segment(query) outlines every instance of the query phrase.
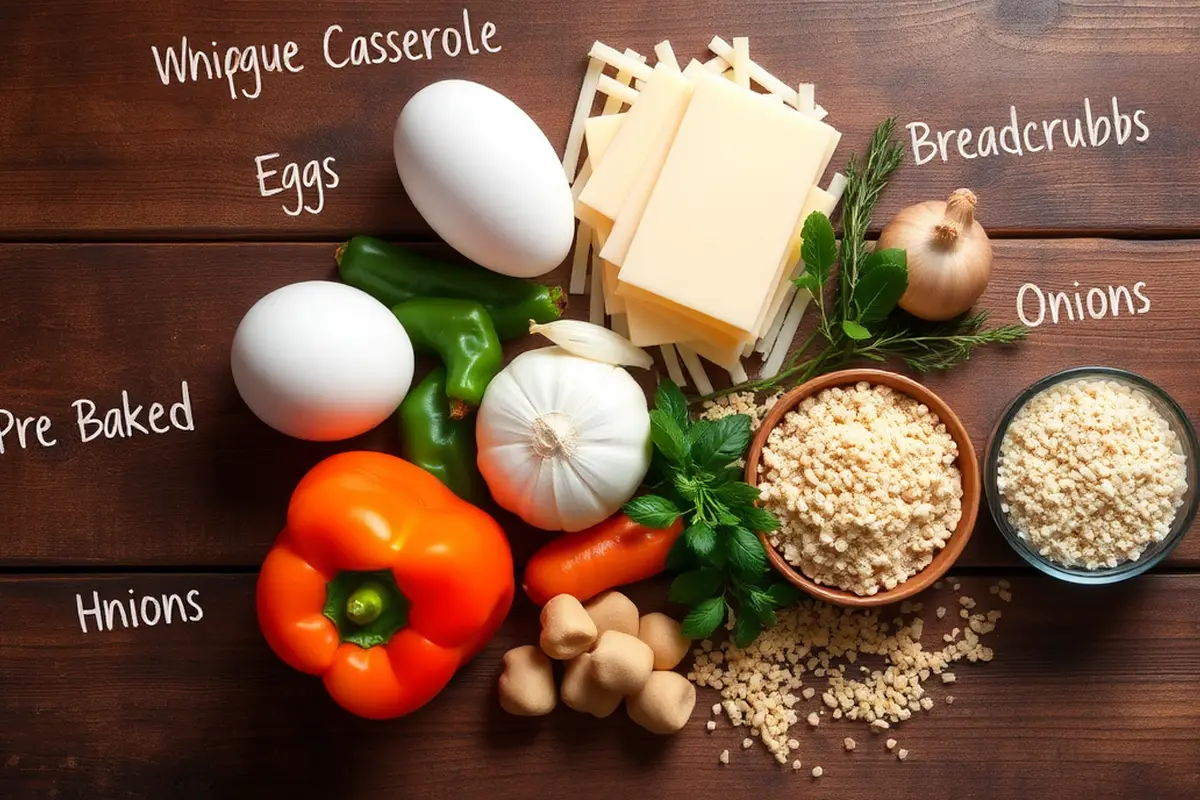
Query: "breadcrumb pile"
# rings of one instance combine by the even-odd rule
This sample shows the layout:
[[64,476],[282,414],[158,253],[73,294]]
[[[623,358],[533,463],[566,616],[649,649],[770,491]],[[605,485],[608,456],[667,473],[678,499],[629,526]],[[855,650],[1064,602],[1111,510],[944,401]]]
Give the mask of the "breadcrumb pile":
[[[780,764],[787,764],[801,743],[788,732],[802,720],[815,729],[826,714],[833,719],[863,722],[871,733],[879,734],[923,711],[930,712],[935,706],[924,685],[935,675],[948,684],[957,678],[948,668],[959,661],[989,662],[995,653],[982,639],[994,631],[1002,611],[979,609],[973,597],[959,597],[966,626],[944,635],[942,644],[928,649],[922,643],[925,630],[921,603],[901,603],[900,615],[889,623],[877,611],[837,607],[811,600],[779,613],[779,622],[743,651],[727,641],[718,646],[705,639],[694,652],[695,661],[688,677],[699,686],[719,690],[723,702],[712,707],[714,716],[726,716],[734,727],[748,727]],[[857,662],[864,656],[881,657],[879,668],[872,669]],[[847,753],[858,748],[855,740],[847,736],[842,743]],[[887,739],[888,750],[896,747],[895,739]],[[901,760],[908,758],[908,750],[902,750]]]
[[771,409],[783,394],[781,390],[769,396],[759,403],[753,393],[745,392],[729,394],[704,403],[700,418],[711,421],[715,421],[734,414],[745,414],[751,417],[752,430],[757,430]]
[[1188,487],[1186,458],[1179,440],[1169,424],[1144,393],[1121,382],[1109,380],[1078,380],[1041,391],[1016,414],[1001,443],[997,483],[1003,501],[1001,507],[1023,539],[1043,556],[1066,567],[1089,569],[1111,568],[1140,558],[1151,544],[1161,542],[1169,532]]
[[955,441],[935,414],[911,397],[885,386],[861,382],[850,388],[831,388],[805,400],[772,430],[759,467],[762,503],[783,523],[770,539],[787,561],[814,581],[865,596],[892,589],[927,566],[952,535],[962,515],[962,477],[955,463],[959,453]]

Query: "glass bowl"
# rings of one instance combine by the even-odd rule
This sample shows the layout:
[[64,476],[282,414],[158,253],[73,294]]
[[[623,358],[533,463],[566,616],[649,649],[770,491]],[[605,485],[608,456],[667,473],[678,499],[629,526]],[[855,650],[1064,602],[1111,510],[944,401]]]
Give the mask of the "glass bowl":
[[[985,496],[992,518],[1009,545],[1027,562],[1044,573],[1064,581],[1080,584],[1111,584],[1135,577],[1147,571],[1166,558],[1184,537],[1196,516],[1199,504],[1197,454],[1200,450],[1194,428],[1179,404],[1162,389],[1141,375],[1122,369],[1098,366],[1083,366],[1060,371],[1039,380],[1016,397],[1004,411],[989,440],[982,470]],[[1065,566],[1046,558],[1021,537],[1002,509],[998,481],[1000,446],[1015,415],[1038,394],[1049,388],[1083,379],[1114,380],[1141,391],[1169,424],[1179,441],[1186,459],[1187,488],[1168,533],[1162,541],[1150,544],[1137,560],[1124,562],[1115,567],[1091,570]]]

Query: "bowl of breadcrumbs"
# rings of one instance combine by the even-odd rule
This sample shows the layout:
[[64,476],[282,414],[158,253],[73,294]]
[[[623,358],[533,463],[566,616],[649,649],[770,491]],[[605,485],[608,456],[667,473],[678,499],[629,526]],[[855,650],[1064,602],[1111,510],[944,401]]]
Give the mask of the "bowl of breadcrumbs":
[[798,588],[824,601],[845,606],[882,606],[914,596],[945,574],[959,556],[973,531],[981,496],[978,462],[966,429],[945,401],[921,384],[899,374],[874,369],[850,369],[819,376],[778,399],[758,429],[747,456],[745,480],[760,489],[760,504],[781,520],[778,530],[758,533],[773,567]]

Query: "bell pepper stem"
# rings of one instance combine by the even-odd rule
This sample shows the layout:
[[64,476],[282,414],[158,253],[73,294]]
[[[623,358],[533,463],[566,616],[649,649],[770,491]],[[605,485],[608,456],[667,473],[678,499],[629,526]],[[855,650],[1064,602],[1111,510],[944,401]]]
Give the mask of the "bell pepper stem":
[[382,588],[375,583],[367,583],[355,590],[346,601],[346,616],[354,625],[363,626],[375,621],[382,613],[384,609],[384,597]]

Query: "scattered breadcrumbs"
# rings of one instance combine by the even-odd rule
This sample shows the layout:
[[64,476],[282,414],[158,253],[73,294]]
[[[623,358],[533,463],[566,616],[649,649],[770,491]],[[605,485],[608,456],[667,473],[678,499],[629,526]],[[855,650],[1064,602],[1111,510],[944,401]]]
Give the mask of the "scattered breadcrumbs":
[[814,766],[811,773],[814,778],[818,778],[822,777],[823,773],[823,768],[820,766]]
[[[787,732],[802,719],[815,728],[821,723],[820,712],[830,708],[835,718],[859,722],[881,733],[921,712],[930,712],[934,705],[925,685],[935,675],[948,684],[956,679],[950,667],[959,661],[989,662],[995,655],[982,638],[995,630],[1000,612],[981,609],[970,615],[968,628],[943,637],[946,644],[928,650],[921,642],[926,622],[919,616],[900,617],[885,623],[878,610],[836,607],[808,599],[797,606],[778,613],[779,623],[763,632],[748,648],[738,649],[728,640],[715,647],[706,640],[695,652],[695,662],[687,677],[698,685],[720,691],[723,711],[733,727],[745,727],[783,765],[800,743]],[[824,687],[804,686],[801,678],[815,677],[818,670],[824,672]],[[879,666],[873,668],[851,662],[856,658],[873,657]],[[800,710],[803,702],[817,702],[817,709]],[[889,749],[896,743],[888,739]]]
[[753,744],[753,739],[748,737],[743,739],[742,745],[743,749],[749,749]]
[[762,403],[758,403],[754,394],[749,392],[733,393],[704,403],[700,418],[711,421],[715,421],[734,414],[747,414],[751,419],[752,430],[757,430],[763,420],[771,409],[783,394],[782,390],[764,399]]
[[946,614],[946,607],[938,607],[936,611],[936,618],[940,619],[944,618]]
[[720,764],[724,765],[728,765],[730,761],[730,754],[728,749],[724,749],[720,754],[718,758]]
[[1065,567],[1092,570],[1115,567],[1137,559],[1168,535],[1188,489],[1187,458],[1176,432],[1144,391],[1121,382],[1103,379],[1080,379],[1047,388],[1035,396],[1015,415],[1002,440],[996,477],[1003,511],[1021,539],[1042,556]]
[[889,738],[886,742],[886,746],[888,750],[893,750],[898,744],[897,740],[893,738]]
[[712,706],[712,714],[718,716],[722,713],[722,705],[719,703],[717,703]]
[[799,760],[794,760],[792,763],[792,767],[793,771],[799,771],[802,767],[802,762]]
[[716,722],[712,720],[708,720],[706,724],[706,728],[710,733],[716,729]]
[[909,752],[907,749],[902,748],[898,751],[897,756],[900,761],[904,761],[908,758]]
[[861,595],[874,595],[882,589],[891,590],[927,566],[949,539],[962,516],[962,476],[956,464],[959,449],[943,422],[923,404],[886,386],[860,382],[852,387],[827,389],[805,400],[771,431],[759,465],[761,501],[782,522],[770,539],[788,563],[798,567],[812,580]]
[[955,701],[955,697],[952,695],[947,695],[945,699],[946,704],[953,704]]
[[849,737],[847,737],[843,740],[843,744],[846,751],[852,751],[856,748],[856,743],[854,739]]

